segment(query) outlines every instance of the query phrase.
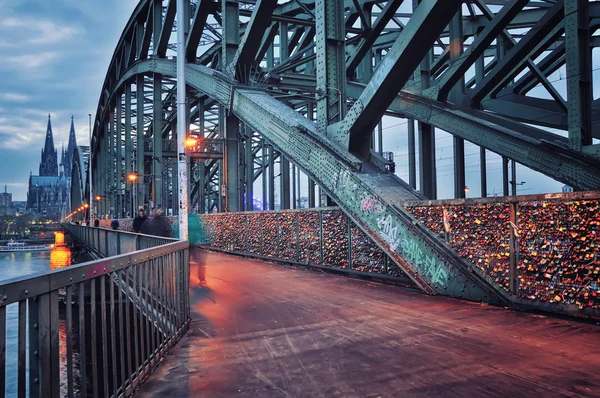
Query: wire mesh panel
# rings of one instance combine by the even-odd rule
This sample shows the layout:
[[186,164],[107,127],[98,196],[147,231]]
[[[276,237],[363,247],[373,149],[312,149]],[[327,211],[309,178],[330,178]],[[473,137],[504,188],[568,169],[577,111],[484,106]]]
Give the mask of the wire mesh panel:
[[386,261],[384,252],[375,245],[365,233],[356,226],[352,224],[351,229],[351,241],[352,269],[363,272],[377,273],[386,274]]
[[538,300],[551,303],[574,304],[581,308],[600,308],[600,208],[598,200],[583,200],[579,201],[534,201],[519,203],[518,217],[519,235],[518,242],[519,260],[517,265],[518,273],[518,295],[529,300]]
[[246,219],[247,225],[246,229],[247,245],[247,251],[252,254],[261,255],[262,253],[263,233],[262,218],[260,213],[253,213],[248,215]]
[[508,203],[467,205],[459,206],[432,206],[408,207],[407,209],[415,217],[441,238],[445,238],[444,217],[444,208],[446,216],[446,224],[449,229],[448,237],[450,246],[463,258],[490,276],[492,281],[504,290],[509,291],[510,283],[509,269],[510,257],[510,207]]
[[338,210],[332,211],[322,211],[322,218],[323,242],[323,265],[339,268],[347,268],[348,264],[348,220],[344,213]]
[[293,212],[286,212],[284,213],[279,213],[277,218],[279,242],[279,258],[284,260],[297,261],[298,254],[297,237],[297,213]]
[[279,258],[279,247],[278,238],[279,240],[277,217],[277,213],[266,213],[262,215],[263,223],[262,221],[263,229],[263,256],[274,258]]
[[319,212],[315,211],[311,211],[307,212],[300,212],[298,213],[299,253],[299,261],[304,263],[315,264],[320,264],[321,260],[321,256],[320,252],[321,248],[320,225],[320,221]]

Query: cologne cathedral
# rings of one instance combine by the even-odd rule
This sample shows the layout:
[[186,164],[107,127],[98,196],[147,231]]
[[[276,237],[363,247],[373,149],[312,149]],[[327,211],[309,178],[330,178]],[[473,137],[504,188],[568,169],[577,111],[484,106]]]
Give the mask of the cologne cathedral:
[[37,216],[59,221],[66,213],[69,208],[70,187],[72,166],[72,159],[76,144],[74,122],[72,117],[68,144],[66,152],[63,146],[61,153],[61,159],[59,164],[58,159],[58,152],[55,148],[54,143],[50,115],[48,115],[48,122],[44,147],[41,153],[41,159],[38,175],[30,175],[29,180],[29,189],[27,199],[27,209]]

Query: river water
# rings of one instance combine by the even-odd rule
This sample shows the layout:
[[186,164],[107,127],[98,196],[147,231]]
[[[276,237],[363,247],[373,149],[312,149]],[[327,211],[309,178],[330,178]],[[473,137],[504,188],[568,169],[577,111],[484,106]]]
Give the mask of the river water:
[[[69,249],[63,248],[50,253],[49,251],[0,253],[0,284],[4,281],[18,277],[28,276],[67,266],[71,264],[71,255]],[[6,397],[17,397],[17,375],[18,319],[18,304],[11,304],[7,308],[6,353]],[[63,319],[59,321],[60,335],[64,335],[65,327]],[[64,343],[61,338],[61,351]]]

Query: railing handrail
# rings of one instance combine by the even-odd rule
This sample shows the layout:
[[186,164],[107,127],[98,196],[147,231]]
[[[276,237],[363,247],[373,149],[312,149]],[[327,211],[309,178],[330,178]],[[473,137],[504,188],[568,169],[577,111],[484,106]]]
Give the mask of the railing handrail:
[[433,206],[454,206],[490,204],[498,204],[527,202],[538,201],[563,201],[600,199],[600,190],[596,191],[572,192],[550,193],[544,194],[497,196],[481,198],[448,199],[438,200],[429,200],[415,201],[415,200],[400,202],[399,205],[406,207]]
[[[102,276],[109,272],[117,271],[142,261],[159,257],[189,247],[189,242],[165,237],[174,243],[171,243],[137,251],[91,261],[60,269],[10,279],[0,282],[0,307],[19,302],[21,300],[48,293],[73,284]],[[123,231],[113,231],[122,233]]]

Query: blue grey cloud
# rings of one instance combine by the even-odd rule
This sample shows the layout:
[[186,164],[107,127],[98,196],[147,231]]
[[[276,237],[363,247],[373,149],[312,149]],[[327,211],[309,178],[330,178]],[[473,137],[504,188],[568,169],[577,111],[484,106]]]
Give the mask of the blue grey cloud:
[[86,144],[88,140],[88,113],[94,114],[103,80],[114,49],[124,27],[136,4],[137,0],[54,0],[50,2],[39,0],[0,0],[0,90],[0,188],[7,184],[15,200],[24,200],[27,192],[26,185],[30,172],[37,173],[46,130],[47,114],[53,114],[52,123],[56,148],[60,148],[62,142],[67,143],[71,115],[74,115],[78,143]]

